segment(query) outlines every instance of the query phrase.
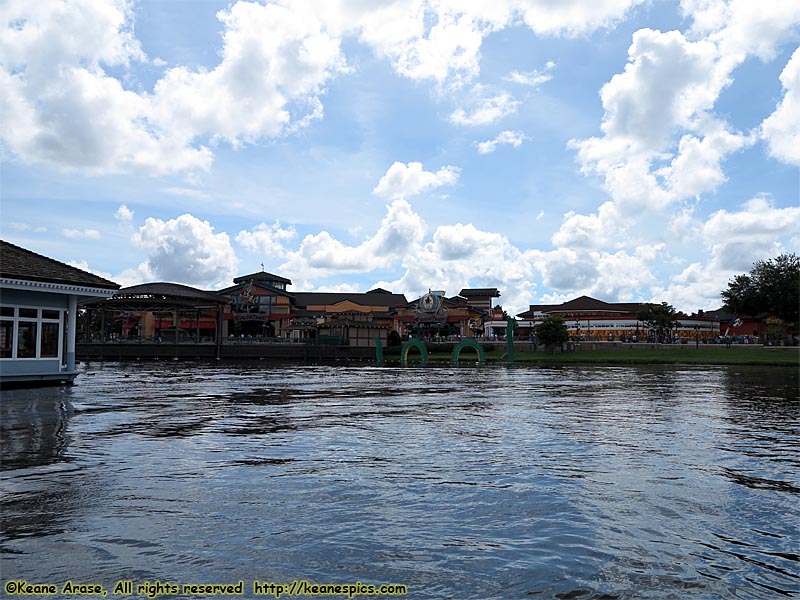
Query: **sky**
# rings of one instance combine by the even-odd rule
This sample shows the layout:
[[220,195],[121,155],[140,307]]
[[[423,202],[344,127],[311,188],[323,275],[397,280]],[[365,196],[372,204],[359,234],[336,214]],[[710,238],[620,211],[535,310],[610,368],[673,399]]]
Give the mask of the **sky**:
[[558,303],[584,294],[610,302],[667,302],[686,313],[718,308],[728,281],[761,260],[800,250],[800,3],[795,0],[561,0],[281,0],[265,2],[194,0],[7,0],[0,4],[0,238],[126,285],[164,280],[207,289],[226,288],[234,277],[263,269],[293,280],[289,291],[367,291],[379,286],[413,299],[433,288],[453,295],[468,287],[497,287],[502,295],[496,301],[513,315],[539,303]]

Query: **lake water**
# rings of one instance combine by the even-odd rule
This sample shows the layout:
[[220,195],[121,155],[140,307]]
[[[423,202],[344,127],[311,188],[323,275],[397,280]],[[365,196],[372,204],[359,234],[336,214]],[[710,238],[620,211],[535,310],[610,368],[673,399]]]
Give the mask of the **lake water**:
[[596,598],[782,598],[800,595],[800,407],[797,369],[568,367],[424,367],[205,365],[182,362],[87,365],[73,387],[2,392],[2,581],[101,583],[111,598],[136,597],[111,591],[117,582],[244,583],[245,597],[253,597],[253,581],[407,585],[407,598]]

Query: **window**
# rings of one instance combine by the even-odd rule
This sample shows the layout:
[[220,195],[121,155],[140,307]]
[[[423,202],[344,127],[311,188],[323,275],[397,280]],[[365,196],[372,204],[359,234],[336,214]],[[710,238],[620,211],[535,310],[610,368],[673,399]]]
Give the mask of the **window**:
[[0,359],[56,359],[60,357],[61,351],[62,327],[62,311],[57,309],[44,309],[23,307],[3,306],[0,311]]
[[14,320],[2,320],[0,323],[0,358],[12,358],[13,348],[14,324]]
[[35,321],[20,321],[18,324],[18,341],[17,358],[36,358],[37,324]]
[[59,332],[60,328],[59,323],[42,322],[41,347],[40,358],[58,358],[59,342]]

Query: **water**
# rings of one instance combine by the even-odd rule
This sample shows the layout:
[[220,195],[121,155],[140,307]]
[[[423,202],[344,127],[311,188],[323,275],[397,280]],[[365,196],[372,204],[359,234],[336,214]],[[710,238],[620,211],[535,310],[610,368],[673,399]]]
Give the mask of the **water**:
[[2,392],[2,580],[24,579],[31,583],[96,582],[111,588],[118,580],[222,583],[244,581],[246,597],[252,597],[252,581],[338,583],[405,584],[410,598],[782,598],[800,595],[799,523],[800,477],[800,407],[796,369],[704,368],[390,368],[253,364],[221,367],[183,363],[90,364],[72,387]]

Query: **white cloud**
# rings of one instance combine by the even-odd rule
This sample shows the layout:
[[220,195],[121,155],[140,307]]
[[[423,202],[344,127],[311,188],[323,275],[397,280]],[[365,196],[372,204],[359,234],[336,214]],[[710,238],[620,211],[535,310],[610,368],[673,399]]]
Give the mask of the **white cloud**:
[[531,87],[535,87],[552,79],[553,77],[552,71],[555,69],[556,63],[552,61],[548,61],[543,70],[533,70],[527,73],[514,70],[502,79],[510,82]]
[[800,227],[800,207],[776,208],[770,197],[758,196],[745,203],[737,210],[720,210],[713,213],[704,224],[692,223],[697,229],[695,236],[697,244],[702,244],[708,252],[708,261],[694,261],[670,279],[666,287],[652,286],[653,297],[660,301],[666,301],[683,310],[708,309],[720,308],[722,301],[719,293],[725,289],[729,280],[736,275],[748,272],[756,261],[774,257],[784,252],[800,252],[800,240],[795,236]]
[[284,229],[278,220],[271,225],[262,223],[257,226],[251,231],[241,230],[236,237],[236,241],[248,250],[254,253],[269,257],[277,257],[282,258],[287,256],[287,250],[284,245],[297,237],[296,229],[292,226]]
[[761,129],[764,139],[768,142],[771,155],[785,163],[800,166],[800,47],[794,53],[781,73],[780,78],[785,94],[773,113],[762,123]]
[[123,203],[118,208],[114,215],[116,219],[124,223],[130,223],[132,220],[135,212],[130,209]]
[[238,261],[226,233],[215,234],[213,228],[208,221],[202,221],[190,214],[184,214],[174,219],[165,221],[151,217],[147,218],[144,224],[132,237],[133,246],[147,253],[147,260],[139,266],[137,270],[139,275],[146,275],[146,279],[167,281],[200,287],[213,287],[229,285],[232,278],[237,275]]
[[107,272],[101,271],[90,267],[89,263],[85,260],[79,261],[71,260],[66,263],[71,266],[96,275],[105,279],[119,283],[119,282],[115,280],[113,275]]
[[499,133],[494,139],[476,143],[479,154],[485,154],[493,152],[499,144],[506,144],[516,148],[520,146],[526,137],[522,132],[505,130]]
[[764,61],[773,59],[780,44],[787,40],[796,29],[800,18],[800,5],[794,0],[776,0],[760,3],[749,0],[681,0],[682,12],[693,19],[692,35],[706,36],[717,45],[731,68],[743,60],[748,55],[754,55]]
[[224,28],[221,61],[212,71],[193,70],[183,67],[170,68],[155,86],[153,101],[153,119],[168,135],[188,141],[206,133],[236,145],[278,135],[309,118],[321,117],[321,106],[317,98],[324,92],[324,84],[335,75],[347,70],[339,39],[325,31],[324,26],[305,3],[276,3],[264,5],[238,2],[216,14]]
[[739,211],[720,210],[712,214],[703,226],[702,236],[711,252],[715,266],[724,270],[746,272],[758,257],[775,255],[781,247],[780,242],[800,230],[800,207],[775,208],[773,202],[767,197],[762,196],[754,198],[742,205]]
[[[325,87],[332,79],[349,71],[341,43],[352,36],[392,63],[396,72],[411,79],[433,81],[442,89],[455,90],[473,80],[479,73],[481,44],[487,35],[523,21],[541,35],[576,35],[614,24],[637,0],[606,0],[589,5],[576,1],[554,3],[543,0],[500,0],[492,3],[449,0],[390,0],[379,4],[345,0],[278,0],[267,4],[239,1],[216,13],[223,29],[218,64],[206,70],[177,64],[166,70],[150,91],[138,89],[130,66],[134,63],[148,63],[160,69],[167,65],[161,58],[148,59],[134,33],[135,2],[128,0],[93,1],[9,0],[0,7],[0,22],[4,27],[0,48],[0,136],[12,155],[22,161],[96,175],[133,172],[156,176],[209,170],[213,161],[212,145],[224,140],[235,147],[296,132],[323,116]],[[489,124],[516,110],[519,103],[504,92],[455,109],[450,118],[459,125]],[[545,74],[515,72],[511,79],[527,84],[542,80]]]
[[399,162],[394,162],[373,190],[374,195],[390,198],[407,198],[446,185],[454,185],[458,180],[461,171],[458,167],[450,166],[443,167],[436,172],[424,171],[421,162],[411,162],[406,164]]
[[615,75],[600,91],[605,114],[601,128],[606,138],[627,142],[621,147],[628,151],[651,153],[665,150],[676,127],[690,129],[695,126],[697,117],[712,107],[720,90],[728,80],[716,70],[717,49],[713,43],[705,41],[690,42],[678,31],[665,32],[643,29],[635,33],[629,51],[629,61],[623,73]]
[[62,235],[71,239],[81,239],[81,238],[97,240],[101,238],[100,232],[94,229],[83,229],[83,230],[71,228],[62,229]]
[[425,225],[420,216],[413,212],[410,204],[402,199],[396,199],[387,206],[387,212],[376,233],[358,246],[348,246],[336,239],[327,231],[305,237],[296,251],[286,253],[289,259],[279,268],[292,277],[323,277],[333,274],[353,272],[364,273],[379,268],[387,268],[392,266],[404,257],[414,253],[424,237]]
[[213,158],[209,148],[197,142],[205,135],[236,145],[293,131],[322,116],[320,98],[327,80],[346,69],[337,38],[326,34],[317,18],[301,3],[262,5],[240,2],[217,14],[224,28],[220,63],[211,71],[198,71],[178,66],[167,71],[150,94],[127,89],[109,72],[109,67],[125,71],[132,61],[147,61],[133,33],[133,8],[124,0],[105,2],[43,0],[39,2],[11,1],[0,12],[5,29],[0,45],[0,106],[7,117],[0,122],[0,135],[16,156],[22,160],[95,174],[138,171],[154,175],[209,169]]
[[44,233],[48,231],[46,227],[40,226],[34,226],[27,223],[9,222],[5,224],[12,229],[19,231],[30,231],[36,233]]
[[484,89],[480,86],[476,86],[473,99],[468,108],[457,108],[450,116],[450,121],[457,125],[474,126],[491,124],[516,111],[520,103],[507,92],[502,92],[494,96],[484,97]]
[[556,2],[545,0],[519,0],[515,3],[521,13],[526,24],[536,33],[540,35],[562,35],[573,36],[582,35],[598,28],[610,27],[623,18],[629,9],[646,0],[595,0],[589,3],[582,0],[560,0]]
[[107,2],[43,0],[39,2],[11,1],[0,12],[0,21],[5,27],[0,46],[0,105],[5,117],[0,123],[0,136],[16,156],[25,161],[96,174],[147,169],[150,174],[162,174],[184,169],[207,168],[212,160],[207,148],[192,148],[165,137],[148,122],[150,107],[149,97],[124,88],[118,79],[107,75],[106,68],[125,69],[132,63],[147,60],[133,34],[131,5],[124,0],[114,0]]

